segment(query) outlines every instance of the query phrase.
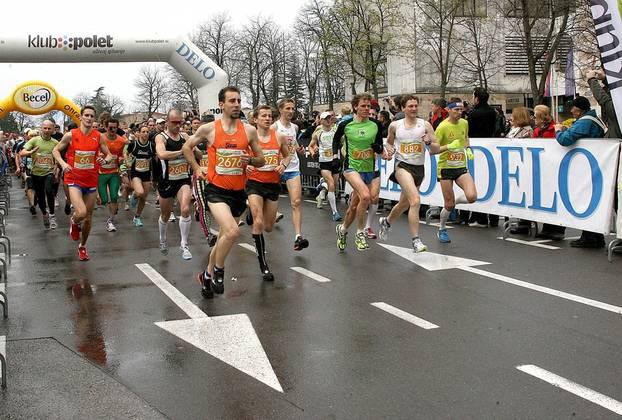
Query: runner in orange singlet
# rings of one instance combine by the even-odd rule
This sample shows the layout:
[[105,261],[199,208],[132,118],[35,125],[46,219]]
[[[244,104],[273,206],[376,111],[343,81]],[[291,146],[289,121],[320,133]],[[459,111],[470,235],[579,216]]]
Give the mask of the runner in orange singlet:
[[108,205],[109,213],[109,217],[106,223],[106,228],[108,232],[112,232],[116,231],[116,227],[114,223],[114,218],[118,212],[118,204],[119,190],[121,186],[121,179],[119,171],[119,165],[120,161],[123,157],[123,149],[127,143],[127,139],[117,134],[119,123],[118,119],[109,119],[106,124],[106,130],[105,137],[107,146],[114,158],[109,164],[102,164],[99,170],[98,192],[103,206]]
[[[70,199],[74,209],[70,225],[70,235],[73,240],[80,241],[78,249],[79,259],[86,262],[89,258],[86,248],[86,244],[91,228],[92,213],[95,204],[98,181],[99,165],[112,163],[113,157],[106,144],[105,135],[92,128],[95,117],[95,109],[88,105],[81,110],[80,127],[72,130],[65,134],[62,139],[52,152],[54,157],[65,173],[64,182],[68,185]],[[61,153],[67,148],[66,156],[67,162],[62,158]],[[99,152],[104,154],[98,157]]]
[[280,190],[280,178],[286,167],[282,160],[289,156],[289,150],[286,138],[281,134],[277,134],[275,130],[270,128],[273,121],[272,116],[272,107],[265,105],[257,107],[254,113],[259,141],[265,160],[265,165],[260,168],[247,167],[248,179],[246,185],[246,191],[252,216],[252,233],[264,281],[273,281],[274,277],[268,267],[265,256],[266,250],[263,232],[271,232],[275,222]]
[[[217,242],[210,254],[208,265],[204,272],[196,275],[202,286],[202,295],[206,298],[213,298],[213,293],[224,294],[224,270],[225,260],[240,233],[237,221],[246,208],[246,194],[244,190],[246,182],[246,169],[248,165],[260,167],[266,162],[258,143],[257,130],[253,127],[240,121],[241,96],[238,87],[229,86],[220,90],[218,97],[219,105],[223,113],[222,119],[201,126],[182,147],[184,155],[191,164],[194,172],[199,178],[207,178],[209,183],[205,188],[209,209],[220,228]],[[208,151],[208,168],[202,168],[194,157],[194,147],[203,142],[207,143]]]

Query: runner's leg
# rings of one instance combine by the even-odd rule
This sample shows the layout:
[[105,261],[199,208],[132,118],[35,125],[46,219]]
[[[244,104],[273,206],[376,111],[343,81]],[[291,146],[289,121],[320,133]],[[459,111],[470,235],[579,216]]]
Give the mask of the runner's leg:
[[[400,198],[400,203],[402,200],[402,196],[406,198],[406,203],[409,208],[408,217],[410,231],[413,238],[418,238],[419,234],[419,218],[420,196],[413,177],[409,172],[401,168],[397,168],[396,173],[396,178],[402,191]],[[393,214],[393,209],[390,215]]]
[[85,246],[90,233],[92,222],[92,216],[96,200],[96,195],[98,195],[94,192],[83,196],[86,213],[86,216],[82,225],[80,246]]
[[[356,209],[357,228],[357,232],[363,232],[365,227],[367,208],[369,207],[371,196],[370,187],[364,183],[360,175],[356,171],[345,172],[345,177],[352,187],[358,197],[358,201]],[[351,200],[351,204],[354,204],[355,200]],[[344,223],[344,226],[347,230],[348,226]]]
[[132,184],[135,196],[137,200],[137,208],[135,213],[136,217],[140,217],[144,208],[147,195],[150,187],[150,182],[143,183],[139,177],[133,177],[132,180]]
[[295,231],[296,237],[302,236],[302,221],[301,210],[302,192],[301,179],[299,175],[293,178],[286,181],[286,185],[288,190],[292,212],[292,221]]
[[230,207],[225,203],[213,203],[208,203],[210,211],[212,215],[219,227],[218,241],[210,254],[209,262],[207,272],[213,275],[214,267],[224,270],[225,260],[240,234],[239,228],[237,224],[237,220],[232,216]]
[[183,249],[188,247],[188,239],[190,231],[191,221],[191,203],[192,193],[190,185],[183,185],[177,193],[177,197],[180,207],[181,214],[179,220],[179,225],[181,236],[181,241],[180,245]]

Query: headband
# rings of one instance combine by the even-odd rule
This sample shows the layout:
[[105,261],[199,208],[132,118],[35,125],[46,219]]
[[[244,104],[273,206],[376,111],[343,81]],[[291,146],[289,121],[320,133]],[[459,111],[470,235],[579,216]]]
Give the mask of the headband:
[[449,109],[452,109],[458,107],[463,107],[463,103],[461,102],[452,102],[447,105],[448,110]]

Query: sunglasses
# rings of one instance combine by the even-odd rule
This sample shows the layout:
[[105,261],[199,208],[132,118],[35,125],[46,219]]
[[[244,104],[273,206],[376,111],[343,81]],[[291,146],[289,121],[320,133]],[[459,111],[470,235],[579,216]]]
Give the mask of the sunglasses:
[[175,121],[171,120],[170,122],[169,120],[169,123],[175,125],[179,125],[183,123],[185,121]]

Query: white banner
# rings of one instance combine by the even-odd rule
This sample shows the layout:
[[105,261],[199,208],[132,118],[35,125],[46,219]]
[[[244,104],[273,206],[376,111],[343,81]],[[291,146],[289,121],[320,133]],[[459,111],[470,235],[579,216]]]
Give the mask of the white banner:
[[[476,203],[456,207],[474,211],[518,218],[602,233],[610,233],[619,151],[619,139],[581,140],[571,147],[560,146],[554,139],[470,139],[475,159],[469,162],[469,171],[474,178],[478,193]],[[425,178],[420,188],[422,205],[443,206],[441,189],[436,176],[438,155],[432,156],[426,153]],[[381,178],[380,198],[399,201],[400,186],[390,181],[389,176],[393,172],[395,162],[380,160]],[[463,193],[455,186],[456,196]]]
[[594,22],[601,58],[616,112],[619,125],[622,127],[622,45],[619,40],[622,39],[622,26],[621,11],[619,10],[618,1],[614,0],[590,0],[592,14]]

